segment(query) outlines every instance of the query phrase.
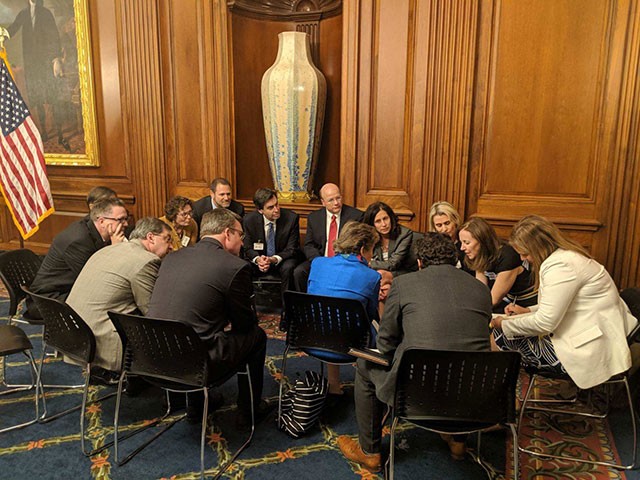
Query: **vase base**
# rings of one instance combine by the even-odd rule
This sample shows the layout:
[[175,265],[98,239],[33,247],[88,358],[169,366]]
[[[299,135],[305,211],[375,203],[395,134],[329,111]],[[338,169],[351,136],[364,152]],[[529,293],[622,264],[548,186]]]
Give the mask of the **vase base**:
[[304,191],[278,191],[278,196],[279,200],[286,202],[301,203],[307,203],[310,201],[311,197],[308,192]]

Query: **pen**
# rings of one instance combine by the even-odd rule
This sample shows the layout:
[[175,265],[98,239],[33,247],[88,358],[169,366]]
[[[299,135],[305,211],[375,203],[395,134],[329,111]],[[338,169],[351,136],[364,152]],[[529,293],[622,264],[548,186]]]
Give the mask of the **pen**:
[[[514,308],[516,306],[517,296],[514,295],[513,300],[512,299],[511,303]],[[515,311],[513,311],[508,315],[515,315]]]

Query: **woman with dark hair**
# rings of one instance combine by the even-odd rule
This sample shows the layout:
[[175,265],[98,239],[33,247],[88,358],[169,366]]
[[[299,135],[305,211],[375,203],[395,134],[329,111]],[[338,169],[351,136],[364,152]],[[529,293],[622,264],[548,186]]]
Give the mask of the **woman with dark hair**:
[[191,199],[181,196],[174,196],[165,204],[165,215],[159,219],[171,227],[172,245],[174,252],[183,247],[196,244],[198,234],[198,227],[193,218],[193,205]]
[[[381,275],[368,266],[373,254],[373,249],[379,238],[378,232],[371,226],[363,223],[351,221],[344,225],[334,245],[335,257],[317,257],[312,260],[307,292],[311,294],[343,298],[357,299],[363,304],[371,320],[378,320],[378,300]],[[329,394],[342,394],[339,376],[339,365],[328,365]]]
[[531,264],[535,284],[539,289],[539,304],[528,308],[510,304],[506,309],[507,317],[497,317],[492,320],[494,342],[499,349],[520,351],[524,364],[546,371],[567,373],[579,388],[586,389],[600,384],[617,374],[624,372],[631,367],[631,355],[626,338],[638,322],[619,295],[616,286],[604,267],[597,262],[576,242],[568,238],[552,223],[543,217],[529,215],[520,220],[513,228],[510,241],[514,249]]
[[499,240],[492,226],[485,220],[479,217],[473,217],[460,227],[459,235],[462,250],[465,254],[464,262],[467,267],[475,272],[476,278],[484,283],[490,288],[494,312],[502,314],[507,303],[517,303],[523,306],[529,306],[537,303],[537,290],[533,284],[528,266],[510,245]]
[[411,247],[414,233],[408,228],[400,225],[396,214],[390,206],[382,202],[376,202],[368,206],[364,214],[363,223],[374,226],[379,235],[380,239],[374,248],[370,265],[372,269],[388,271],[394,276],[413,271],[417,271],[417,263],[414,258],[412,262]]

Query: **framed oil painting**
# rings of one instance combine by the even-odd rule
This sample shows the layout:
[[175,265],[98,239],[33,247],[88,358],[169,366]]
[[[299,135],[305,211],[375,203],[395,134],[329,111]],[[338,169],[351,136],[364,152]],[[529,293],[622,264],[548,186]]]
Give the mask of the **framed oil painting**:
[[94,89],[92,70],[88,9],[88,0],[0,0],[0,25],[6,28],[10,36],[4,43],[16,83],[42,136],[46,161],[48,165],[87,166],[99,166]]

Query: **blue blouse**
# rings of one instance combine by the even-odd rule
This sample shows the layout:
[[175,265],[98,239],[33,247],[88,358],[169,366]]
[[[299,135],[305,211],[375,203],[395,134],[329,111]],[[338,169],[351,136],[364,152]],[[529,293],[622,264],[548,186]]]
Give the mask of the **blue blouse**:
[[369,267],[365,260],[354,254],[339,254],[333,257],[317,257],[312,260],[307,292],[311,294],[343,298],[357,299],[364,305],[370,320],[378,319],[377,307],[381,276],[378,272]]

